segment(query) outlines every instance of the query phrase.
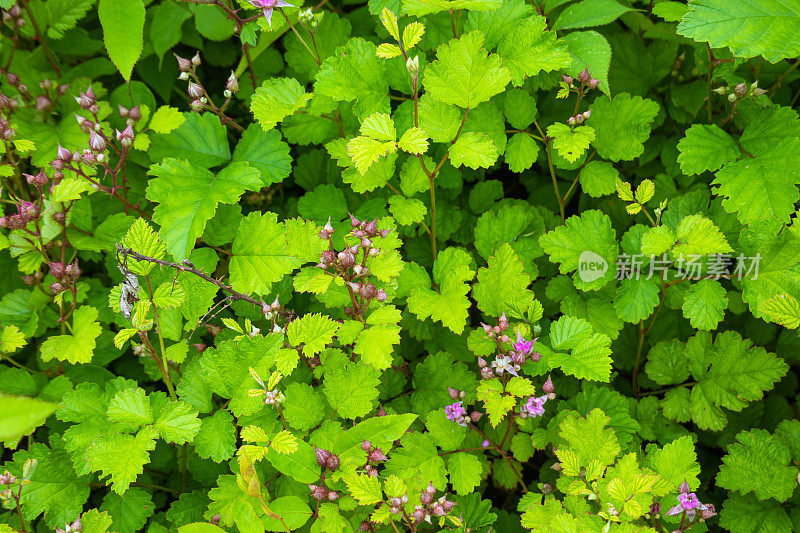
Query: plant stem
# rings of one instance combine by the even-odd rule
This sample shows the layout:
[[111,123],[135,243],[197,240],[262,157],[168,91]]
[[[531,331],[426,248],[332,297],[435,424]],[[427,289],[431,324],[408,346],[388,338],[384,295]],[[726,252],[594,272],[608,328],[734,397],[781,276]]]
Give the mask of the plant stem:
[[36,38],[42,47],[48,61],[55,71],[56,72],[56,76],[60,78],[61,72],[52,55],[47,44],[45,36],[40,31],[37,22],[29,5],[29,1],[21,2],[31,22],[34,32]]
[[230,293],[233,300],[244,300],[260,308],[263,302],[252,298],[233,289],[219,280],[215,279],[199,270],[189,261],[185,260],[181,263],[175,263],[146,256],[138,253],[129,248],[127,248],[117,245],[117,253],[125,258],[130,257],[138,261],[145,261],[164,266],[177,269],[177,270],[190,273],[203,279],[208,282],[213,284],[224,291]]

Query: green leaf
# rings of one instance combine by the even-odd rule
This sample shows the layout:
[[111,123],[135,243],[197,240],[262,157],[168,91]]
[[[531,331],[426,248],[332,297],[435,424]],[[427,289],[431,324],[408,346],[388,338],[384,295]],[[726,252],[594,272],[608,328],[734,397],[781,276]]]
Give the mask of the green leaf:
[[121,390],[114,395],[109,402],[107,413],[109,421],[114,422],[119,422],[136,428],[153,422],[153,413],[150,400],[145,391],[138,387],[134,387]]
[[643,143],[649,138],[652,123],[659,111],[659,105],[654,101],[625,93],[621,93],[611,98],[604,96],[597,98],[592,105],[592,113],[587,123],[595,129],[596,135],[593,146],[601,157],[614,161],[634,159],[642,154],[644,150]]
[[168,106],[160,106],[152,116],[147,128],[155,133],[164,134],[169,133],[183,124],[186,120],[185,115],[176,108]]
[[382,158],[397,151],[397,147],[395,142],[385,142],[376,140],[363,136],[352,138],[347,144],[347,154],[352,160],[354,166],[358,173],[364,176],[369,168],[376,162]]
[[200,457],[213,460],[218,463],[230,459],[236,451],[236,429],[233,418],[226,410],[220,409],[211,416],[203,419],[198,432],[194,439],[195,450]]
[[427,208],[423,202],[417,199],[404,197],[399,195],[394,195],[389,198],[389,209],[398,224],[405,226],[419,223],[423,221],[427,212]]
[[615,194],[616,190],[616,181],[619,177],[619,173],[610,162],[594,160],[587,163],[580,172],[580,182],[582,190],[591,197],[598,198],[605,195]]
[[555,29],[566,29],[581,28],[597,26],[608,24],[615,20],[621,15],[629,11],[629,8],[620,4],[614,0],[583,0],[576,4],[572,4],[559,14],[553,27]]
[[593,409],[587,416],[583,417],[572,416],[564,419],[561,423],[559,429],[559,435],[567,444],[563,447],[576,455],[581,466],[587,466],[594,460],[598,461],[603,465],[609,465],[613,463],[620,451],[619,443],[613,431],[606,427],[610,420],[600,409]]
[[377,478],[366,474],[356,474],[344,478],[350,495],[358,501],[360,505],[372,505],[382,500],[383,496],[380,484]]
[[278,223],[276,213],[250,213],[242,220],[233,243],[232,251],[233,255],[230,262],[231,282],[234,288],[244,292],[267,293],[273,284],[312,258],[318,258],[325,243],[317,235],[318,231],[313,223],[308,223],[298,220],[294,222]]
[[693,124],[686,132],[686,136],[679,141],[677,146],[679,154],[677,159],[684,174],[690,175],[699,174],[705,171],[717,171],[726,163],[739,157],[740,153],[738,146],[730,135],[716,125]]
[[262,519],[265,528],[269,531],[284,531],[287,527],[291,530],[299,529],[312,517],[313,512],[304,499],[297,496],[284,496],[271,501],[269,504],[270,509],[281,517],[282,521],[267,516]]
[[559,368],[566,374],[573,375],[580,379],[584,379],[596,381],[609,381],[611,369],[610,346],[611,340],[606,335],[594,332],[590,324],[585,320],[563,316],[551,325],[550,337],[553,349],[560,351],[548,356],[549,365],[553,368]]
[[230,159],[230,149],[228,143],[226,129],[221,123],[218,117],[210,113],[201,114],[193,113],[184,113],[185,121],[176,129],[167,134],[157,134],[151,136],[152,142],[148,153],[155,162],[167,158],[186,159],[195,165],[205,168],[209,168],[223,164]]
[[779,294],[763,302],[760,309],[765,317],[789,329],[797,329],[800,324],[800,305],[796,299],[790,295],[786,294]]
[[654,451],[649,457],[650,466],[662,477],[672,492],[682,483],[686,481],[692,489],[696,489],[700,484],[698,477],[700,473],[700,466],[698,465],[694,446],[691,436],[686,435],[665,445],[662,449]]
[[471,494],[475,488],[480,484],[483,468],[478,458],[468,453],[461,452],[450,455],[448,459],[448,470],[450,481],[455,492],[460,495]]
[[252,123],[244,132],[233,153],[232,160],[247,162],[261,173],[261,181],[265,187],[282,181],[290,175],[292,159],[289,152],[289,147],[281,138],[280,134],[277,130],[263,131]]
[[410,128],[403,134],[398,143],[399,148],[409,153],[416,155],[420,155],[426,152],[428,148],[428,140],[426,132],[416,127]]
[[452,141],[455,137],[461,123],[462,114],[457,106],[447,104],[434,99],[431,94],[426,92],[419,99],[419,127],[428,134],[433,142],[444,143]]
[[726,425],[726,416],[722,408],[740,411],[750,402],[761,399],[765,390],[769,390],[786,374],[788,367],[784,361],[760,347],[752,347],[752,341],[742,338],[737,332],[727,331],[717,335],[712,346],[710,334],[701,332],[689,339],[686,349],[691,372],[697,383],[692,389],[690,408],[693,420],[703,430],[721,431]]
[[134,533],[143,529],[149,517],[153,515],[155,508],[151,495],[143,488],[133,487],[122,495],[112,492],[108,492],[103,499],[101,510],[112,516],[113,531],[119,531],[119,533]]
[[363,361],[373,366],[378,370],[385,370],[391,366],[394,349],[394,345],[399,344],[401,328],[395,324],[379,324],[373,325],[360,332],[356,340],[353,350],[355,354],[360,355]]
[[466,132],[459,136],[450,148],[449,155],[451,163],[457,168],[463,165],[473,169],[484,168],[488,168],[497,160],[498,152],[492,140],[482,133],[476,132]]
[[670,385],[682,383],[689,377],[690,372],[688,366],[688,362],[684,353],[684,343],[678,340],[674,339],[660,342],[651,348],[647,356],[646,371],[648,377],[660,385]]
[[794,205],[800,197],[796,184],[800,179],[800,141],[795,138],[788,140],[784,140],[755,156],[726,164],[717,174],[712,184],[720,186],[715,192],[724,198],[722,204],[727,212],[737,213],[737,217],[744,225],[759,221],[787,223],[795,209]]
[[21,450],[13,454],[14,462],[5,464],[12,475],[22,479],[26,461],[33,459],[38,462],[33,470],[28,483],[22,486],[22,495],[20,500],[23,516],[28,521],[33,520],[43,513],[46,523],[52,528],[61,527],[67,522],[71,522],[80,514],[89,498],[91,490],[89,485],[92,480],[91,476],[77,476],[67,453],[64,449],[63,442],[58,436],[53,436],[50,448],[41,443],[33,442],[28,450]]
[[797,484],[798,467],[791,466],[791,455],[788,446],[777,437],[762,429],[739,432],[736,436],[737,442],[726,447],[728,454],[722,458],[722,464],[716,478],[716,484],[729,490],[736,490],[743,494],[753,491],[759,500],[774,498],[782,503],[790,498]]
[[0,334],[0,351],[9,354],[14,352],[25,345],[26,341],[24,335],[17,326],[12,324],[5,326]]
[[196,240],[202,235],[207,221],[213,216],[219,203],[236,203],[243,192],[247,190],[256,190],[262,186],[258,171],[242,162],[234,163],[225,168],[216,175],[188,161],[179,161],[175,159],[166,159],[160,164],[151,166],[149,173],[157,177],[148,183],[147,195],[152,201],[160,203],[154,210],[153,218],[161,227],[161,233],[169,251],[175,259],[180,261],[188,258]]
[[461,333],[466,323],[470,302],[466,296],[469,291],[468,281],[472,280],[475,274],[471,266],[472,260],[465,251],[451,247],[439,252],[434,264],[433,277],[438,287],[438,291],[423,287],[414,288],[408,298],[408,309],[422,320],[429,317],[433,320],[441,322],[444,326],[457,334]]
[[472,31],[437,48],[437,60],[429,64],[424,71],[423,85],[433,98],[443,103],[456,105],[462,108],[474,108],[482,102],[488,101],[494,95],[500,93],[511,80],[510,71],[501,65],[501,58],[495,54],[489,55],[483,47],[484,41],[483,33],[479,31]]
[[339,327],[339,324],[328,317],[320,314],[306,314],[302,318],[292,321],[287,328],[287,337],[291,345],[298,348],[302,346],[303,355],[310,358],[325,349],[325,346],[331,342]]
[[508,68],[514,85],[518,87],[522,85],[526,77],[534,76],[543,71],[548,72],[561,69],[570,65],[571,59],[566,43],[556,39],[555,32],[547,30],[547,21],[544,16],[539,15],[523,19],[510,26],[509,30],[504,33],[497,50],[503,61],[503,65]]
[[[575,79],[584,69],[588,69],[592,77],[599,81],[598,88],[606,94],[610,94],[608,82],[608,76],[612,53],[610,45],[604,36],[594,31],[585,31],[581,32],[572,32],[564,36],[560,40],[566,43],[572,59],[570,66],[565,70]],[[591,113],[594,114],[594,108]]]
[[547,136],[552,138],[553,147],[561,157],[565,158],[568,162],[573,163],[581,157],[595,138],[595,132],[593,128],[588,126],[579,126],[574,129],[565,124],[559,123],[554,123],[547,128]]
[[326,369],[324,381],[324,393],[331,406],[336,409],[342,418],[353,419],[364,416],[373,409],[373,402],[377,401],[378,393],[377,386],[379,382],[379,375],[372,366],[360,362],[353,362],[343,367]]
[[[588,259],[592,261],[606,261],[606,269],[601,276],[595,278],[594,273],[590,276],[580,271],[574,277],[576,287],[584,290],[597,289],[615,277],[614,269],[609,267],[617,263],[617,245],[615,232],[607,215],[597,210],[584,211],[580,216],[569,217],[564,226],[560,226],[540,237],[539,242],[552,261],[560,263],[559,271],[565,274],[577,269]],[[585,252],[591,252],[592,256]]]
[[533,138],[526,132],[518,132],[513,135],[507,144],[504,155],[509,168],[513,172],[520,173],[532,167],[536,160],[539,153],[539,146]]
[[701,42],[708,42],[711,48],[730,47],[733,55],[747,58],[761,55],[770,62],[774,63],[782,59],[800,56],[800,38],[794,31],[800,24],[800,8],[793,2],[787,2],[780,0],[762,0],[756,3],[745,0],[691,0],[689,4],[689,12],[684,15],[678,27],[678,33]]
[[54,358],[61,361],[67,361],[71,363],[87,363],[91,361],[97,338],[103,330],[97,321],[98,312],[95,308],[85,305],[80,307],[73,313],[72,322],[72,334],[58,335],[52,335],[45,340],[41,347],[41,356],[43,361],[48,361]]
[[145,19],[145,7],[142,0],[100,0],[98,7],[98,16],[103,27],[104,43],[109,56],[126,81],[130,80],[133,67],[142,52],[143,46],[143,30]]
[[286,399],[283,404],[283,414],[290,426],[301,431],[306,431],[312,428],[321,422],[324,418],[325,412],[322,400],[319,392],[309,385],[302,383],[291,383],[286,387],[285,392]]
[[759,501],[754,499],[749,495],[742,495],[735,493],[729,493],[729,497],[725,501],[720,512],[720,525],[733,533],[760,533],[764,532],[785,533],[792,533],[794,530],[792,522],[783,506],[774,500]]
[[179,400],[170,400],[155,410],[155,421],[153,427],[165,441],[177,444],[183,444],[187,442],[191,442],[197,434],[201,426],[201,422],[198,418],[198,411],[187,403]]
[[0,395],[0,442],[6,442],[10,443],[30,434],[38,427],[42,425],[45,421],[56,409],[59,405],[33,398],[18,396],[10,396]]
[[49,38],[57,40],[63,38],[65,32],[75,27],[78,21],[84,17],[94,4],[94,0],[53,0],[46,4],[48,14],[47,35]]
[[479,309],[489,316],[499,316],[504,312],[514,309],[526,310],[533,300],[533,294],[528,288],[532,280],[530,276],[523,270],[523,266],[514,250],[508,243],[504,243],[488,261],[488,267],[479,269],[477,274],[478,282],[473,288],[473,297],[476,301]]
[[257,88],[251,100],[250,110],[265,132],[273,128],[286,117],[292,115],[298,110],[306,106],[312,95],[305,92],[304,88],[293,78],[270,78]]
[[101,477],[109,476],[114,492],[122,496],[131,484],[143,470],[144,465],[150,462],[149,452],[155,448],[155,431],[148,426],[138,432],[136,436],[124,434],[114,434],[100,436],[87,448],[84,455],[89,467],[93,471],[101,472]]
[[661,285],[655,277],[649,279],[642,277],[630,278],[622,280],[614,298],[614,307],[619,317],[624,321],[630,323],[637,323],[651,315],[658,304]]
[[325,60],[316,75],[315,92],[330,97],[334,100],[351,102],[355,100],[354,109],[356,115],[360,118],[366,117],[376,112],[389,113],[388,85],[384,61],[376,56],[376,46],[362,38],[353,38],[348,41],[346,45],[337,49],[335,54]]
[[727,292],[717,280],[704,279],[695,283],[686,291],[682,308],[684,316],[689,319],[692,327],[701,330],[708,330],[715,329],[724,316],[724,311],[728,305]]

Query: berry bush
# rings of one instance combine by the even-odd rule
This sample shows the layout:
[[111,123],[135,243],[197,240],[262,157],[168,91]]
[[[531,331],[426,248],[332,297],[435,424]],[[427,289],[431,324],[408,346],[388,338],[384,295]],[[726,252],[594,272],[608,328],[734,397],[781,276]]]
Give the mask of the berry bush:
[[788,533],[800,530],[798,372],[800,361],[800,117],[800,0],[316,0],[307,6],[281,0],[0,0],[0,462],[0,533],[428,532],[515,533]]

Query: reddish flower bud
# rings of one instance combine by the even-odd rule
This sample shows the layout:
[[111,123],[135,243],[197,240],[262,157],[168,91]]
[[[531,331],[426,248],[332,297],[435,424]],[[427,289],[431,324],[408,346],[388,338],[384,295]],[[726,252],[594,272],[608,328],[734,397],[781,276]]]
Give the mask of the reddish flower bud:
[[191,69],[192,65],[191,61],[187,59],[181,57],[177,55],[175,55],[178,65],[180,71],[183,72],[187,72]]
[[90,148],[96,152],[102,152],[106,150],[106,142],[103,137],[92,130],[89,134],[89,144]]
[[327,462],[331,455],[331,453],[327,450],[315,447],[316,460],[319,466],[325,467]]
[[371,448],[371,444],[370,441],[365,441],[367,440],[363,441],[361,447],[363,451],[369,452]]
[[372,462],[384,462],[387,458],[380,449],[376,448],[370,452],[368,456],[368,460]]
[[552,381],[550,376],[549,375],[545,383],[543,384],[542,389],[546,394],[551,394],[555,392],[555,388]]
[[329,470],[334,471],[338,468],[340,464],[340,458],[336,455],[331,453],[324,466]]
[[61,262],[49,262],[48,265],[50,269],[50,273],[57,279],[61,279],[65,276],[66,272],[66,265]]
[[204,93],[203,88],[199,84],[192,82],[188,83],[187,91],[188,95],[193,99],[198,99],[202,97]]
[[140,108],[137,104],[136,106],[132,107],[129,112],[129,118],[136,122],[142,118]]
[[588,70],[588,68],[586,68],[580,73],[578,78],[580,82],[585,83],[589,83],[592,77],[591,76]]
[[427,487],[425,489],[426,492],[431,495],[435,494],[436,490],[431,481]]

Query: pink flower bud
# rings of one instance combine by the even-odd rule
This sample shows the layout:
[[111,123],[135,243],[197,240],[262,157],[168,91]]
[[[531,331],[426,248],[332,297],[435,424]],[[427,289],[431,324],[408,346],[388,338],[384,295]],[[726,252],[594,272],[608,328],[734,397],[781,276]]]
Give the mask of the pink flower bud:
[[68,150],[60,145],[58,145],[57,152],[57,158],[62,161],[66,162],[70,160],[72,156],[72,153]]
[[431,495],[435,494],[436,490],[431,481],[427,487],[425,489],[426,492]]
[[198,99],[202,97],[204,93],[203,89],[200,85],[193,82],[188,83],[187,91],[188,95],[193,99]]
[[328,460],[331,456],[330,452],[324,449],[314,447],[315,449],[316,460],[319,466],[325,467]]
[[129,109],[121,105],[118,105],[118,109],[119,115],[123,118],[127,118],[129,114]]
[[232,71],[226,83],[225,89],[232,93],[236,94],[239,90],[239,84],[234,72]]
[[66,266],[61,262],[49,262],[48,265],[50,269],[50,273],[57,279],[61,279],[65,276],[66,272]]
[[183,72],[188,72],[191,68],[192,64],[190,60],[181,57],[177,55],[175,55],[178,65],[180,71]]
[[542,388],[543,392],[549,395],[549,394],[553,394],[555,392],[555,388],[552,381],[550,376],[549,375],[546,381],[543,385]]
[[137,104],[136,106],[132,107],[129,112],[129,118],[133,120],[135,122],[141,119],[141,117],[142,117],[140,108]]
[[448,387],[447,387],[450,398],[455,400],[459,398],[459,390],[454,388]]
[[589,72],[587,67],[587,69],[585,69],[580,73],[578,78],[581,83],[589,83],[591,79],[591,76]]
[[105,139],[94,131],[90,131],[89,136],[89,144],[90,148],[96,152],[102,152],[106,150],[106,144]]
[[372,462],[384,462],[387,458],[380,449],[376,448],[370,452],[368,456],[368,460]]
[[370,441],[365,441],[367,440],[363,441],[361,447],[363,451],[369,452],[371,448],[371,444]]

